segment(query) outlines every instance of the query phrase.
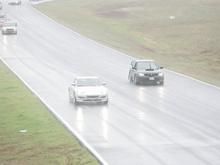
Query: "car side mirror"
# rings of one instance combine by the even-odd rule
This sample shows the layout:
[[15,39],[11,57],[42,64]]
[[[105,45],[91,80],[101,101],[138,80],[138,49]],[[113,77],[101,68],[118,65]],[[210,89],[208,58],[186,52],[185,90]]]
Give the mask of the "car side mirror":
[[132,69],[135,69],[134,62],[133,60],[130,64]]
[[73,86],[74,86],[77,84],[75,83],[70,84]]
[[103,87],[104,86],[108,84],[106,82],[102,82]]
[[165,68],[161,66],[160,69],[164,69]]

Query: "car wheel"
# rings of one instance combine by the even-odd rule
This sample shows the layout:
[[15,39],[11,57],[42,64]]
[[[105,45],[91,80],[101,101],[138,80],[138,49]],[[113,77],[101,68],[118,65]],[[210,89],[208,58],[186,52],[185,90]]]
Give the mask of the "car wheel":
[[130,83],[133,83],[133,80],[131,75],[129,74],[128,78]]
[[79,103],[76,99],[75,94],[73,100],[73,101],[75,105],[78,105]]
[[68,88],[69,100],[70,103],[73,103],[74,101],[72,96],[71,98],[71,92],[70,88]]
[[76,99],[74,99],[74,103],[75,105],[79,105],[79,103],[80,102],[76,101]]
[[136,76],[135,76],[133,81],[135,85],[138,85],[139,83]]
[[73,103],[74,102],[73,98],[70,97],[69,100],[70,103]]
[[162,87],[164,85],[164,81],[161,81],[160,84]]
[[71,97],[69,93],[69,102],[72,103],[74,102],[72,97]]

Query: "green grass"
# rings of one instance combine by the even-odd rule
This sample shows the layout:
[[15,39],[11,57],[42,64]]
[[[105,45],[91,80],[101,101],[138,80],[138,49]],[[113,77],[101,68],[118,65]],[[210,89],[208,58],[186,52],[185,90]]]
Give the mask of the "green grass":
[[[143,58],[153,58],[163,65],[168,68],[194,77],[201,80],[220,86],[220,18],[220,1],[218,0],[160,0],[85,0],[57,0],[37,5],[35,7],[57,21],[88,37],[133,56]],[[175,16],[175,19],[170,19],[170,16]]]
[[[0,165],[72,165],[96,165],[98,164],[95,158],[91,156],[89,152],[83,147],[79,143],[73,136],[73,135],[64,128],[45,107],[23,84],[0,60]],[[27,130],[27,133],[21,133],[20,130]]]

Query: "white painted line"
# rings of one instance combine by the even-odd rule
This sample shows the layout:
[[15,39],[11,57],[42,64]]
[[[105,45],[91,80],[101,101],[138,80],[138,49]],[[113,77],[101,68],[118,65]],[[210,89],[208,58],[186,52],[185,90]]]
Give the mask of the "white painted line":
[[40,100],[48,109],[66,128],[78,139],[81,144],[87,148],[92,155],[96,157],[97,161],[102,165],[108,165],[106,161],[89,145],[80,134],[77,133],[64,119],[57,113],[56,112],[50,105],[46,103],[43,99],[29,84],[20,76],[16,73],[16,71],[11,68],[4,60],[0,58],[3,63],[20,79],[31,92],[37,96]]
[[39,4],[52,1],[54,0],[30,0],[30,3],[34,5],[37,4]]
[[[97,41],[94,40],[86,37],[86,36],[81,35],[81,34],[76,32],[69,28],[65,26],[64,25],[57,22],[53,19],[41,12],[33,7],[31,8],[34,10],[38,13],[47,18],[58,25],[63,27],[69,31],[71,31],[73,33],[78,35],[91,41],[104,48],[107,48],[119,53],[120,54],[128,57],[131,58],[135,59],[135,57],[133,57],[124,53],[121,52],[117,50],[102,44],[97,42]],[[216,89],[220,90],[220,87],[213,85],[203,81],[197,79],[187,75],[180,73],[167,69],[165,69],[169,72],[176,74],[180,76],[182,76],[186,78],[188,78],[195,81],[203,84],[204,85],[205,85],[216,88]]]

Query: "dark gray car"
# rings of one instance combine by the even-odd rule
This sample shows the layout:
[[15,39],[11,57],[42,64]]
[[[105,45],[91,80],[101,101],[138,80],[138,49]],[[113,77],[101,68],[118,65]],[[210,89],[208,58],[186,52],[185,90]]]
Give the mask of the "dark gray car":
[[130,67],[128,78],[131,83],[138,84],[158,84],[163,85],[164,83],[164,74],[161,69],[163,69],[163,67],[161,67],[152,60],[133,60],[131,63],[131,69]]

